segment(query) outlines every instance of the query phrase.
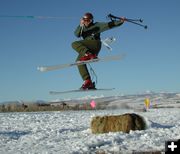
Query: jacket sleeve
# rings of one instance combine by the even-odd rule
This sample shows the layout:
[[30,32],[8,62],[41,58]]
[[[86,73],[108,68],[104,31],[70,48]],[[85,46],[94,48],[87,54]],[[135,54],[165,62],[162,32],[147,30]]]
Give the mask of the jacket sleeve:
[[77,37],[81,37],[82,33],[81,35],[83,27],[79,25],[74,32],[75,36]]
[[120,20],[118,21],[113,21],[106,23],[108,22],[101,22],[97,24],[99,24],[99,28],[100,32],[101,32],[114,28],[119,26],[123,24],[124,23]]

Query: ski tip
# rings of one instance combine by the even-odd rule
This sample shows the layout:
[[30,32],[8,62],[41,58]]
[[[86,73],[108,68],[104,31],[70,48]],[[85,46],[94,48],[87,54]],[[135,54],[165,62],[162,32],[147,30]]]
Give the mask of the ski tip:
[[37,67],[37,70],[43,72],[47,71],[45,67]]

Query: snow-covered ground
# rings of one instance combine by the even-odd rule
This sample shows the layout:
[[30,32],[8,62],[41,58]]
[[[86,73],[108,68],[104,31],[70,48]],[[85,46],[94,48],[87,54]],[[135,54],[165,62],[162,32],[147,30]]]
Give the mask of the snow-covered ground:
[[[119,108],[117,109],[98,110],[86,111],[73,111],[51,112],[27,113],[0,113],[0,154],[23,153],[36,153],[40,154],[59,153],[67,154],[71,153],[75,154],[82,153],[95,153],[98,151],[104,151],[107,153],[131,153],[134,151],[165,151],[165,141],[169,140],[180,139],[180,103],[175,103],[173,98],[171,97],[160,104],[170,104],[174,106],[174,108],[164,108],[150,109],[146,112],[138,112],[131,108],[136,106],[139,107],[143,104],[142,100],[137,97],[136,103],[132,104],[128,104],[129,108],[121,104],[127,103],[133,101],[125,97],[123,101],[117,99],[110,105],[119,104]],[[102,134],[91,134],[90,124],[92,117],[99,115],[117,115],[125,113],[136,113],[143,116],[147,122],[148,128],[143,131],[132,131],[128,134],[122,132]],[[157,101],[161,98],[153,99]]]

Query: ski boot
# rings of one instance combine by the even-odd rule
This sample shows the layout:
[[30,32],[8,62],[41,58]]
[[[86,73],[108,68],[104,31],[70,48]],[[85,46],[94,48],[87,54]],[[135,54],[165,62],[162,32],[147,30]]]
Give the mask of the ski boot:
[[93,54],[89,52],[87,52],[84,56],[80,58],[80,61],[87,61],[92,59],[96,59],[97,57],[97,55],[95,54]]
[[87,81],[86,79],[80,89],[85,90],[92,89],[96,89],[95,86],[95,82],[93,82],[89,79],[87,79]]

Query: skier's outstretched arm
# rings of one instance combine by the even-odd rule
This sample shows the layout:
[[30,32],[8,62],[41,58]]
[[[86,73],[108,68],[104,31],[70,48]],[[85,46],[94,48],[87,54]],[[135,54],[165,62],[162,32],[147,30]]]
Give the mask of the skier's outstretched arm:
[[102,22],[98,23],[99,29],[100,27],[100,32],[102,32],[116,27],[121,26],[124,22],[124,20],[120,20],[116,21],[112,21],[107,23],[108,22]]

